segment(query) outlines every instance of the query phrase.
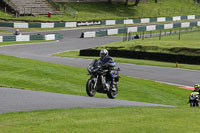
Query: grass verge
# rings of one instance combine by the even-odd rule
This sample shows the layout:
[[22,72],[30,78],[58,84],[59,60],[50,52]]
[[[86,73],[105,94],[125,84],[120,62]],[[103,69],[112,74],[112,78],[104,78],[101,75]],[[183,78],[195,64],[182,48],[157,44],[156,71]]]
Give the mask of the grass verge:
[[159,40],[159,37],[157,37],[147,38],[143,40],[139,39],[140,40],[135,40],[123,42],[124,41],[116,42],[96,47],[93,49],[105,49],[103,48],[110,50],[108,49],[121,50],[129,50],[145,52],[150,52],[165,53],[176,54],[193,55],[191,56],[195,55],[199,56],[200,54],[200,44],[199,39],[200,31],[195,31],[191,32],[185,32],[181,33],[179,41],[179,34],[175,34],[164,36],[161,37],[161,40]]
[[[13,57],[8,56],[0,55],[0,86],[15,88],[27,89],[31,90],[52,92],[68,94],[72,94],[86,96],[85,86],[86,82],[89,77],[87,73],[86,69],[79,68],[62,65],[33,60]],[[180,106],[187,106],[188,96],[191,91],[189,90],[181,89],[176,86],[168,85],[148,80],[139,79],[122,76],[119,83],[119,94],[117,98],[118,99],[134,101],[162,104]],[[96,97],[108,97],[105,95],[101,94],[97,94]]]
[[52,42],[51,41],[41,40],[37,40],[33,41],[26,41],[12,42],[0,42],[0,46],[5,45],[10,45],[19,44],[23,44],[36,43],[48,42]]
[[0,34],[11,33],[11,32],[3,30],[0,29]]
[[[82,108],[63,110],[38,111],[14,113],[0,114],[0,132],[6,133],[13,132],[42,132],[40,133],[47,132],[93,132],[102,133],[102,131],[106,133],[119,133],[123,132],[130,133],[161,133],[175,133],[179,132],[184,133],[198,133],[200,129],[198,124],[200,121],[200,116],[198,115],[200,112],[199,108],[186,108],[182,107],[176,108],[148,107],[118,107],[116,108],[92,108],[86,109]],[[191,121],[194,121],[195,118],[195,123],[191,124]]]

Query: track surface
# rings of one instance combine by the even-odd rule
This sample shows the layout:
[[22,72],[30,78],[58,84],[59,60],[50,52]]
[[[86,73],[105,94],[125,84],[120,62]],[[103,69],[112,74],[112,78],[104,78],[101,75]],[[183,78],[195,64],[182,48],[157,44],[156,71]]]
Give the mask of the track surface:
[[[134,102],[122,100],[116,100],[100,98],[95,98],[80,96],[61,94],[44,92],[25,90],[16,89],[4,88],[0,88],[0,113],[11,112],[17,112],[24,111],[37,110],[58,109],[68,108],[87,107],[106,107],[127,106],[156,106],[167,107],[172,107],[163,105],[146,103],[138,102]],[[9,95],[9,99],[7,99],[8,97]]]
[[[77,96],[68,95],[51,93],[30,91],[14,89],[4,88],[0,88],[0,113],[8,112],[23,111],[33,110],[48,109],[61,108],[84,107],[97,107],[130,106],[160,106],[162,105],[149,104],[134,102],[96,98],[93,98]],[[76,30],[68,30],[58,31],[64,34],[65,38],[59,42],[54,42],[38,44],[13,45],[11,46],[0,46],[0,54],[10,55],[13,56],[33,59],[62,64],[86,68],[91,61],[92,60],[82,59],[65,58],[57,57],[53,57],[50,55],[60,52],[70,50],[75,50],[88,48],[116,41],[122,40],[122,37],[106,37],[83,39],[79,38],[81,32],[88,30],[86,29],[80,29]],[[147,79],[165,82],[190,86],[198,82],[200,71],[196,71],[180,69],[171,68],[157,67],[137,65],[118,63],[117,65],[122,69],[121,73],[128,76]],[[52,33],[51,31],[47,33]]]

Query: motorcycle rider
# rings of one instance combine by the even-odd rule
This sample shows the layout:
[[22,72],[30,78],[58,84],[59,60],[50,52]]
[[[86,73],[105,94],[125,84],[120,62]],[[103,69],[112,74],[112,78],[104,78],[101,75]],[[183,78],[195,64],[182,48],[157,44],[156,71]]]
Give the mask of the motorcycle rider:
[[19,29],[18,29],[12,34],[16,35],[20,35],[21,33],[20,34]]
[[200,85],[199,84],[195,84],[194,87],[193,93],[194,92],[199,92],[200,94]]
[[[104,49],[100,51],[100,59],[99,60],[104,70],[108,70],[107,74],[106,75],[107,79],[111,81],[111,86],[113,86],[113,82],[114,78],[112,73],[111,72],[111,71],[115,66],[116,65],[113,59],[113,58],[108,55],[108,51],[105,49]],[[112,91],[115,91],[114,87],[112,87]]]
[[189,97],[189,99],[188,103],[192,102],[191,101],[190,97],[192,96],[193,97],[198,97],[199,99],[200,95],[199,97],[200,91],[200,85],[199,84],[195,84],[194,87],[194,89]]

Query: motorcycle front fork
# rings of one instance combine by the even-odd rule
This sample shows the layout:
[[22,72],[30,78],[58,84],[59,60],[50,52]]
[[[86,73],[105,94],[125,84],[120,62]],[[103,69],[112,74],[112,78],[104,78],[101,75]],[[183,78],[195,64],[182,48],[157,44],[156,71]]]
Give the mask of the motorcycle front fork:
[[[108,89],[109,91],[110,85],[107,84],[106,81],[105,77],[102,75],[101,76],[101,81],[104,89]],[[97,78],[93,78],[94,82],[94,88],[96,88],[97,84],[97,83],[99,76],[95,77]],[[111,86],[113,83],[112,81]]]
[[96,88],[97,84],[98,75],[97,78],[93,78],[94,82],[94,88]]

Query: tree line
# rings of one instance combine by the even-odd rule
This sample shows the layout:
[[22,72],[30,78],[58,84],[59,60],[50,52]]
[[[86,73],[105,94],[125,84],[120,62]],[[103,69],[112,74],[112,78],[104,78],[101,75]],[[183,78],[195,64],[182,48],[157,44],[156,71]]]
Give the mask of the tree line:
[[[140,2],[140,0],[135,0],[135,4],[133,5],[137,6]],[[125,0],[125,5],[128,5],[129,0]],[[195,3],[200,3],[200,0],[194,0]],[[108,4],[109,2],[111,5],[112,1],[113,0],[108,0]],[[154,0],[155,3],[158,3],[158,0]]]

